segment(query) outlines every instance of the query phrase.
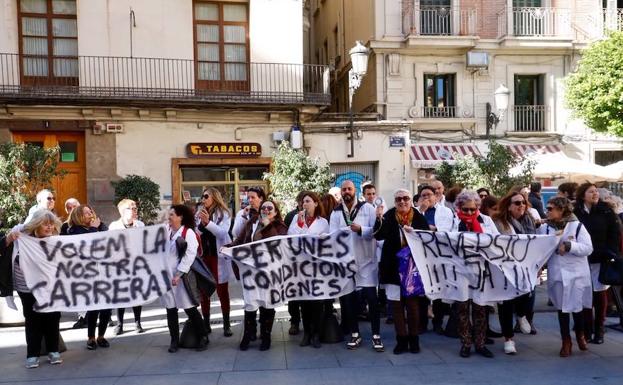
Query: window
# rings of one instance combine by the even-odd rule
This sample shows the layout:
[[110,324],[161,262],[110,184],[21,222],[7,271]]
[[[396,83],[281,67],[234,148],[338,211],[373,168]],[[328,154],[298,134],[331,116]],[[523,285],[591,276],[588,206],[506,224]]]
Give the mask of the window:
[[594,152],[595,156],[594,158],[597,165],[605,166],[616,163],[623,160],[623,151],[617,150],[597,150]]
[[456,116],[455,93],[455,74],[424,74],[424,117],[439,118]]
[[420,29],[422,35],[452,35],[452,23],[451,0],[420,0]]
[[77,85],[78,79],[78,48],[76,10],[76,0],[18,0],[18,24],[22,81],[24,85],[43,84]]
[[513,32],[515,36],[529,36],[542,35],[544,32],[544,23],[546,23],[550,17],[549,15],[544,15],[538,8],[542,7],[542,3],[541,0],[513,0]]
[[206,89],[246,91],[249,89],[249,69],[248,6],[244,3],[227,3],[207,2],[196,0],[194,5],[195,53],[197,87]]
[[545,131],[546,118],[545,120],[547,108],[544,104],[544,75],[514,75],[514,105],[513,109],[514,115],[515,131]]

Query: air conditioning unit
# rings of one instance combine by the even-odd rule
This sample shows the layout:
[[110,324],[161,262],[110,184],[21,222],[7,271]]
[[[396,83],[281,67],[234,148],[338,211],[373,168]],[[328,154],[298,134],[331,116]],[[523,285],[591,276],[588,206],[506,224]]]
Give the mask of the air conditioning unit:
[[475,52],[471,51],[466,53],[466,64],[467,68],[476,69],[487,69],[489,64],[489,57],[487,52]]
[[272,138],[273,142],[280,142],[284,141],[288,139],[288,135],[286,132],[280,131],[275,131],[277,132],[272,132]]
[[106,132],[109,133],[123,133],[124,129],[123,130],[123,125],[119,123],[107,123],[106,126]]

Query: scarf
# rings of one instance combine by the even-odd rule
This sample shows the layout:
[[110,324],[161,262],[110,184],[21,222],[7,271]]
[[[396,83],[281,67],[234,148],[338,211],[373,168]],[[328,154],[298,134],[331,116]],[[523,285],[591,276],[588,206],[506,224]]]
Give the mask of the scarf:
[[412,208],[406,213],[404,214],[400,214],[396,209],[395,216],[397,221],[400,226],[411,226],[413,219],[414,215],[413,208]]
[[570,222],[578,221],[577,217],[573,214],[571,214],[568,216],[563,218],[559,221],[554,221],[548,220],[547,223],[548,225],[558,231],[560,230],[564,230],[567,224]]
[[510,223],[514,230],[516,234],[536,234],[536,227],[534,221],[530,215],[526,213],[518,219],[516,219],[511,216],[510,219]]
[[469,232],[483,233],[484,232],[480,223],[478,220],[480,213],[478,210],[474,213],[470,215],[462,212],[461,210],[457,210],[457,216],[466,226]]

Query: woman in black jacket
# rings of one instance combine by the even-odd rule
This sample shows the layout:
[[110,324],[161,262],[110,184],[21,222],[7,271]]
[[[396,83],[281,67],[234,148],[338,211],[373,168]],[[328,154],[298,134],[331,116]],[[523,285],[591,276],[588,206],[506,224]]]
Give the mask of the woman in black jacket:
[[586,228],[590,235],[593,247],[593,253],[588,256],[593,286],[593,306],[595,310],[593,323],[593,309],[584,309],[585,333],[586,338],[594,337],[588,342],[601,345],[604,341],[604,325],[607,307],[607,295],[608,285],[604,285],[598,280],[601,263],[612,257],[620,254],[621,234],[617,215],[607,204],[600,199],[599,193],[595,185],[591,183],[584,183],[578,187],[576,194],[576,201],[574,213]]
[[391,304],[396,335],[397,345],[393,350],[394,354],[400,354],[408,350],[412,353],[420,352],[418,332],[419,328],[419,321],[418,296],[405,297],[401,292],[401,282],[399,272],[399,261],[397,253],[408,244],[402,231],[429,230],[429,226],[425,217],[413,208],[410,192],[404,189],[399,189],[394,193],[395,207],[389,210],[383,215],[383,206],[377,207],[377,219],[374,226],[375,238],[379,240],[384,240],[379,268],[380,284],[384,285],[387,297]]
[[[69,224],[68,235],[73,235],[84,234],[108,230],[107,226],[97,217],[94,210],[89,205],[80,205],[73,209],[70,215],[68,223]],[[87,350],[95,350],[98,346],[102,348],[107,348],[111,345],[104,337],[108,324],[111,318],[112,309],[98,310],[88,311],[86,315],[88,333]],[[95,330],[98,323],[99,316],[98,336],[96,340],[95,336]]]

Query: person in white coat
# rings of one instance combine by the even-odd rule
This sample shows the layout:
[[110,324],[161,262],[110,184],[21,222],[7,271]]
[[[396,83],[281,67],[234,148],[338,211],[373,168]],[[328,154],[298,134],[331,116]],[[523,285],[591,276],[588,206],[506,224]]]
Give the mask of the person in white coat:
[[[331,232],[340,230],[350,232],[353,252],[358,270],[355,276],[355,282],[357,289],[362,291],[363,296],[368,306],[371,323],[373,348],[379,352],[385,351],[380,335],[380,315],[378,307],[378,298],[376,289],[378,284],[378,262],[376,256],[376,243],[373,232],[376,216],[374,207],[366,202],[357,202],[354,182],[347,180],[342,183],[341,188],[342,203],[337,206],[331,214],[329,223]],[[350,350],[356,349],[362,344],[357,318],[359,302],[357,291],[352,292],[340,298],[343,322],[351,334],[351,338],[347,345]]]
[[[320,203],[320,197],[315,192],[307,191],[302,194],[302,209],[298,214],[295,220],[292,221],[288,230],[288,235],[303,234],[325,234],[329,232],[329,223],[324,217],[324,212],[323,207]],[[322,331],[322,324],[325,318],[324,305],[324,300],[305,300],[300,302],[302,310],[302,317],[304,334],[300,346],[307,346],[311,345],[315,348],[321,347],[320,338]]]
[[[109,225],[109,230],[120,230],[128,228],[134,228],[145,227],[144,223],[138,220],[138,209],[135,201],[128,199],[122,199],[117,205],[120,216],[120,218]],[[114,335],[120,335],[124,333],[123,326],[123,321],[125,312],[125,308],[117,308],[117,324],[114,330]],[[141,320],[142,306],[136,306],[132,308],[135,322],[135,329],[137,333],[143,333],[144,331],[141,324]]]
[[547,264],[548,272],[548,295],[558,312],[558,318],[562,340],[561,357],[567,357],[571,354],[572,346],[569,324],[571,313],[573,317],[576,337],[579,349],[584,351],[588,350],[587,341],[584,332],[584,324],[583,309],[592,308],[592,289],[591,274],[587,257],[594,251],[591,238],[586,228],[573,213],[570,201],[564,197],[554,197],[549,200],[546,207],[547,225],[539,227],[539,234],[555,234],[561,237],[559,246],[552,254]]
[[[189,272],[199,250],[199,242],[194,231],[195,223],[191,209],[183,205],[173,205],[169,211],[168,220],[169,239],[168,248],[169,252],[168,260],[169,272],[172,277],[172,289],[161,297],[161,301],[167,312],[167,322],[172,341],[168,350],[172,354],[178,351],[179,343],[179,326],[178,309],[183,308],[188,317],[196,334],[200,340],[196,350],[201,351],[206,349],[209,342],[203,320],[197,308],[199,299],[191,295],[183,280],[183,275]],[[186,247],[183,255],[178,254],[178,241],[180,237],[185,241]]]
[[251,187],[245,192],[247,193],[248,205],[237,213],[234,220],[234,224],[232,230],[232,239],[238,238],[241,234],[246,224],[250,219],[252,223],[260,215],[259,210],[262,204],[266,199],[266,195],[263,189],[259,187]]
[[[197,228],[201,238],[203,254],[202,258],[214,276],[217,281],[216,293],[219,299],[222,312],[223,324],[223,333],[226,338],[233,335],[230,322],[230,300],[228,284],[233,276],[232,265],[220,255],[218,251],[223,246],[230,243],[231,239],[228,233],[231,223],[230,213],[218,189],[209,186],[202,193],[202,204],[197,211]],[[201,304],[202,313],[208,334],[211,333],[210,318],[210,298],[202,293]]]

